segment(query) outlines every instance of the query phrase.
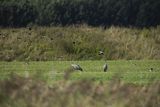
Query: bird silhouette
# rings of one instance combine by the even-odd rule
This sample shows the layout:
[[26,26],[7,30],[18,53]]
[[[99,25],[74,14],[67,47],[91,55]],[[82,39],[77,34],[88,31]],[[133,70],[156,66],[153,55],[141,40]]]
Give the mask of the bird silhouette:
[[104,55],[104,52],[100,50],[98,54],[99,55]]
[[71,74],[76,70],[84,71],[83,70],[80,66],[81,65],[75,64],[71,64],[71,68],[66,69],[64,75],[64,79],[67,80],[68,80]]
[[103,67],[104,72],[107,72],[108,68],[108,66],[106,62]]
[[78,70],[83,71],[83,69],[79,66],[81,65],[75,64],[71,64],[71,65],[74,70]]

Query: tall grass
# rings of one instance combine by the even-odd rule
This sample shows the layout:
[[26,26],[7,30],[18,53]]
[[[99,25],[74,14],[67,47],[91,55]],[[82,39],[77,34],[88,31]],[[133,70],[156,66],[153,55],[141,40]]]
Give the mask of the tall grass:
[[[38,27],[34,26],[31,28],[0,28],[0,60],[12,61],[13,60],[37,60],[35,61],[42,60],[84,60],[91,59],[89,60],[104,59],[160,59],[160,35],[159,37],[160,31],[160,27],[155,28],[143,29],[129,28],[111,27],[105,30],[102,28],[98,28],[83,25],[79,26],[57,27]],[[98,55],[98,50],[102,50],[106,53],[103,57]]]
[[143,86],[144,85],[136,85],[123,83],[123,82],[116,78],[114,79],[108,84],[102,82],[96,83],[89,79],[85,80],[75,81],[60,81],[55,84],[51,86],[46,85],[44,81],[39,81],[33,78],[25,78],[15,75],[11,75],[9,79],[0,81],[0,106],[5,107],[15,107],[19,106],[24,107],[64,107],[104,107],[108,106],[115,107],[158,107],[160,104],[159,100],[160,98],[159,92],[160,90],[160,83],[158,82]]

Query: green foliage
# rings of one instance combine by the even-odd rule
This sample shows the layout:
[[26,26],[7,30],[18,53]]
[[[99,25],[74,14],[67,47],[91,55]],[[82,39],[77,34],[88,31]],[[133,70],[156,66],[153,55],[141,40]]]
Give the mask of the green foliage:
[[1,0],[0,3],[0,26],[14,26],[18,27],[22,26],[26,26],[29,24],[36,24],[44,26],[63,25],[63,26],[67,25],[80,24],[86,23],[85,24],[96,26],[103,26],[105,27],[113,25],[124,26],[134,26],[143,27],[156,26],[160,24],[160,16],[159,12],[160,8],[160,1],[158,0]]
[[1,13],[0,20],[0,25],[3,26],[25,26],[30,23],[33,22],[34,24],[35,19],[37,16],[36,9],[35,11],[35,6],[32,4],[27,0],[10,0],[6,1],[0,1],[0,15]]

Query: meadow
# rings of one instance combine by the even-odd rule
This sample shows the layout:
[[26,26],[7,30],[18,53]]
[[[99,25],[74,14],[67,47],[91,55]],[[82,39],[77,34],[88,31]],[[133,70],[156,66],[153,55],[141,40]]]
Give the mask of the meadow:
[[[11,62],[0,62],[0,106],[5,107],[15,107],[19,106],[24,107],[83,107],[157,107],[160,105],[159,101],[160,97],[160,61],[158,60],[110,60],[107,61],[108,67],[109,67],[107,72],[103,72],[103,65],[106,61],[100,60],[102,61],[41,61],[19,62],[15,61]],[[65,72],[70,68],[72,63],[80,64],[84,71],[74,71],[69,77],[69,79],[65,79],[64,76]]]
[[[159,35],[160,27],[145,29],[130,28],[112,27],[106,29],[87,26],[85,25],[74,25],[76,26],[62,27],[39,27],[35,26],[24,28],[0,28],[0,106],[3,107],[107,107],[159,107],[160,91],[160,37]],[[83,71],[75,71],[70,74],[66,80],[65,74],[69,71],[72,63],[79,64],[83,69]],[[103,66],[106,62],[108,64],[108,68],[107,72],[103,72]],[[104,55],[99,55],[98,53],[101,49],[104,53]]]
[[[59,80],[63,80],[64,74],[65,73],[67,69],[71,68],[71,64],[76,63],[74,64],[79,64],[83,69],[83,71],[75,71],[75,73],[72,73],[71,78],[70,76],[69,80],[74,80],[91,79],[94,81],[108,81],[112,79],[115,75],[118,75],[120,79],[128,83],[143,84],[151,83],[155,80],[159,80],[160,76],[160,61],[158,60],[112,60],[106,61],[100,60],[102,61],[43,61],[35,62],[37,61],[25,62],[19,62],[15,61],[11,62],[0,62],[0,71],[1,79],[8,78],[9,74],[14,73],[22,76],[25,77],[26,75],[43,80],[49,83],[51,83]],[[107,61],[108,67],[108,68],[107,72],[103,72],[103,66]]]

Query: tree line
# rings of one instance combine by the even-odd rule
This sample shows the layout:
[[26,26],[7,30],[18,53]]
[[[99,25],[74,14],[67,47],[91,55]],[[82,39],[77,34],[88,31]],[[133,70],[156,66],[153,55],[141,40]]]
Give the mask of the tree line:
[[145,27],[156,26],[160,24],[160,0],[0,0],[0,26],[5,27],[23,27],[28,25],[33,24],[44,26],[50,26],[61,25],[63,26],[77,24],[85,24],[93,26],[105,26],[105,27],[113,25],[118,26],[126,26]]

